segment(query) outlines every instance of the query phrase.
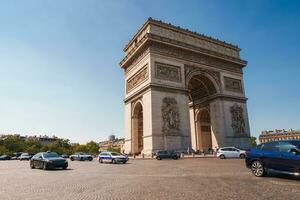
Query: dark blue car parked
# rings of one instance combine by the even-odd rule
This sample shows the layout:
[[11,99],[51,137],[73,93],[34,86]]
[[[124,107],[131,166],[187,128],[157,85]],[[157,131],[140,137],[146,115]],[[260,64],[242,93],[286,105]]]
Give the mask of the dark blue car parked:
[[300,140],[285,140],[283,141],[274,141],[266,143],[261,144],[247,152],[246,153],[246,166],[251,169],[252,173],[256,176],[259,177],[263,176],[272,171],[276,173],[282,173],[291,175],[295,175],[300,176]]

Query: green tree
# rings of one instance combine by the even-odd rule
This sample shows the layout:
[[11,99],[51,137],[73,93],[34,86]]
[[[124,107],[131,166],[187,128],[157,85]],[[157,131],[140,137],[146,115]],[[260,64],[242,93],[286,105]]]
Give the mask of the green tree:
[[95,141],[91,141],[87,143],[86,144],[86,148],[88,153],[93,154],[98,154],[99,152],[99,147],[98,143],[94,142]]
[[1,145],[0,146],[0,155],[8,154],[9,152],[7,148],[5,146]]
[[48,150],[51,151],[58,152],[56,153],[63,154],[71,154],[72,152],[71,148],[71,144],[70,144],[69,140],[61,139],[59,139],[55,141],[47,146]]
[[251,145],[252,147],[256,147],[257,145],[257,141],[256,143],[257,138],[253,136],[252,135],[250,141],[251,139]]

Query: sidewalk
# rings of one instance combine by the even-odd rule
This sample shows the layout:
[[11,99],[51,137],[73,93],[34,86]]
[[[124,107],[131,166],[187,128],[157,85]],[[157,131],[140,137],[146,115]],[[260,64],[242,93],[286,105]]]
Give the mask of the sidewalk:
[[[195,155],[189,154],[184,154],[183,158],[181,155],[181,159],[186,159],[201,158],[216,158],[216,155],[208,154],[207,155],[201,154],[202,155],[196,154]],[[155,157],[147,156],[145,155],[144,157],[141,155],[137,156],[134,157],[132,156],[128,156],[129,159],[146,160],[151,159],[155,159]]]

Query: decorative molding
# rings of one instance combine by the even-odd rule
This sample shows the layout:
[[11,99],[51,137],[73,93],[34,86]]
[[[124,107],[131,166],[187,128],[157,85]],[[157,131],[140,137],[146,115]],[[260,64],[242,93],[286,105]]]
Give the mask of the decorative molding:
[[128,66],[125,70],[125,74],[127,75],[131,69],[133,69],[139,61],[140,62],[150,51],[149,47],[148,49],[147,47],[146,49],[136,54],[134,58],[132,58],[132,62],[131,62],[130,66]]
[[243,110],[242,106],[237,105],[239,104],[234,104],[234,105],[230,107],[231,116],[232,122],[232,127],[236,136],[244,135],[245,133],[245,122],[243,114]]
[[[228,43],[224,42],[226,41],[221,41],[217,39],[194,32],[187,29],[184,29],[178,26],[175,26],[169,23],[162,22],[162,21],[149,18],[142,26],[134,36],[128,43],[125,47],[123,51],[128,52],[130,48],[132,48],[133,45],[134,47],[138,41],[139,43],[139,41],[147,31],[153,32],[152,27],[158,27],[164,31],[165,34],[167,31],[171,31],[174,33],[170,35],[178,34],[187,36],[193,38],[193,39],[198,41],[201,43],[207,43],[214,44],[227,49],[232,50],[238,53],[240,51],[240,47],[239,49],[238,46]],[[148,27],[151,26],[151,28]]]
[[243,93],[243,90],[241,80],[228,77],[224,76],[225,88],[226,90],[240,93]]
[[163,122],[162,131],[165,135],[172,134],[177,134],[180,129],[180,124],[179,111],[177,102],[175,98],[165,97],[162,102],[162,118]]
[[189,65],[185,65],[184,67],[185,69],[185,73],[186,81],[189,81],[187,80],[189,76],[194,75],[194,73],[198,73],[202,74],[201,73],[205,74],[205,73],[210,75],[215,80],[219,86],[220,88],[221,84],[221,81],[220,72],[219,72],[212,70],[205,69],[198,67]]
[[130,92],[138,86],[140,85],[147,80],[148,80],[149,76],[148,67],[148,63],[143,67],[130,78],[126,81],[126,93],[128,93]]
[[191,62],[193,62],[222,69],[233,72],[242,74],[242,65],[220,59],[209,56],[191,51],[186,50],[160,43],[153,43],[150,47],[150,53],[156,53],[158,54],[176,58],[177,59],[185,60]]
[[176,66],[163,63],[155,62],[155,78],[163,80],[171,81],[176,82],[181,82],[181,68],[180,66]]

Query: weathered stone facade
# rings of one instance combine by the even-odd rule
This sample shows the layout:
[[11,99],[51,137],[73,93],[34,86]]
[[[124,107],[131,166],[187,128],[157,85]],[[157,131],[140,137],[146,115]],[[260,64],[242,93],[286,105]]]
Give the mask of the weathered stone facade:
[[[119,63],[125,72],[126,91],[125,96],[125,141],[124,148],[126,153],[142,153],[149,154],[155,151],[164,149],[186,151],[189,147],[198,150],[219,147],[228,145],[243,148],[249,147],[250,141],[250,133],[246,101],[243,84],[243,68],[248,63],[241,59],[239,54],[240,50],[237,46],[159,21],[150,18],[142,27],[125,48],[125,58]],[[137,118],[138,114],[142,119]]]

